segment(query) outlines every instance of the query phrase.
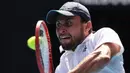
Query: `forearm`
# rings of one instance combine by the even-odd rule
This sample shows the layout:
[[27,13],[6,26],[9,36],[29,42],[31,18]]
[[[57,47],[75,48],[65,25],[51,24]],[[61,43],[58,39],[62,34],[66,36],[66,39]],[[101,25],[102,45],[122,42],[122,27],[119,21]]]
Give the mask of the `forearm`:
[[101,71],[101,69],[103,69],[107,64],[110,60],[111,59],[107,56],[103,56],[101,55],[91,61],[89,64],[88,69],[84,69],[86,70],[83,72],[88,73],[99,73],[97,72]]
[[[88,70],[92,67],[93,63],[92,65],[94,59],[102,52],[95,52],[93,53],[92,53],[86,57],[73,69],[68,73],[82,73],[80,72],[85,73],[86,73],[89,72],[86,70]],[[87,72],[86,72],[86,71],[87,71]]]
[[[100,71],[103,67],[104,68],[105,65],[109,62],[110,58],[110,52],[108,51],[103,51],[103,53],[101,49],[99,50],[97,50],[90,54],[81,61],[74,69],[69,72],[72,73],[92,73]],[[99,48],[109,48],[105,46],[106,47],[103,46]]]

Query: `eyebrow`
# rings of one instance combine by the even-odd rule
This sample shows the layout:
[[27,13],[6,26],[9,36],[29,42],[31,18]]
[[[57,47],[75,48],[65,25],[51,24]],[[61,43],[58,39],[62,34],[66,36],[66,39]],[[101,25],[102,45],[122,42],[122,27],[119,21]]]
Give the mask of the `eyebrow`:
[[74,17],[73,17],[69,17],[65,20],[74,19]]
[[[65,15],[66,19],[63,20],[75,19],[74,18],[74,16],[66,16]],[[56,20],[56,21],[58,20],[62,20],[64,19],[61,19],[57,17]]]
[[74,16],[68,16],[67,19],[74,19],[76,17]]

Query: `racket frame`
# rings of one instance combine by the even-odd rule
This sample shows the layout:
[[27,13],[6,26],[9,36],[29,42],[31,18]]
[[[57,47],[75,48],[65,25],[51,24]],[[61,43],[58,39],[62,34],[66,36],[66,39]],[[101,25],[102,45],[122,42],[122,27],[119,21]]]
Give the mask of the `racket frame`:
[[36,25],[35,32],[35,37],[36,37],[35,41],[36,45],[35,43],[36,52],[34,53],[36,53],[36,57],[37,63],[40,73],[44,73],[44,65],[43,67],[41,62],[42,60],[40,54],[41,56],[40,51],[40,46],[39,43],[40,45],[39,41],[40,31],[39,33],[40,29],[40,26],[44,26],[42,27],[44,28],[47,39],[48,43],[49,55],[49,69],[48,73],[53,73],[53,66],[52,53],[51,45],[50,36],[48,30],[48,29],[45,22],[43,20],[39,20]]

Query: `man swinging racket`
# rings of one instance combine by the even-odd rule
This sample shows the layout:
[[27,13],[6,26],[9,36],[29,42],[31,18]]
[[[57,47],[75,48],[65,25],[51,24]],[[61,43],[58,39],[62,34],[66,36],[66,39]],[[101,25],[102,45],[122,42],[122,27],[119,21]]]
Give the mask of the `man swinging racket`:
[[50,10],[47,15],[46,19],[48,24],[55,24],[56,26],[56,34],[59,40],[60,44],[61,44],[60,49],[65,51],[61,56],[59,65],[56,67],[55,72],[56,73],[125,73],[125,71],[123,65],[124,64],[123,60],[123,56],[124,48],[118,34],[112,29],[108,27],[104,27],[100,29],[95,32],[93,32],[91,18],[90,14],[87,8],[83,5],[77,2],[65,2],[67,3],[63,4],[59,10]]

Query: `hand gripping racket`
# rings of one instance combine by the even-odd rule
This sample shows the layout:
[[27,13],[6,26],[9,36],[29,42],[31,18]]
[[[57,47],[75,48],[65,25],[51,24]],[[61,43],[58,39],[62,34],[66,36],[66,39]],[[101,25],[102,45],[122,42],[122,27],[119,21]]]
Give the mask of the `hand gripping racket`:
[[40,73],[53,73],[53,63],[52,56],[51,43],[49,34],[48,29],[45,22],[43,20],[39,20],[36,25],[35,31],[35,35],[36,39],[35,42],[36,54],[36,58],[38,66]]

